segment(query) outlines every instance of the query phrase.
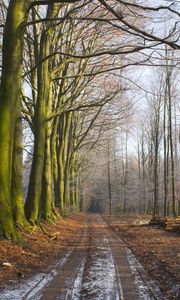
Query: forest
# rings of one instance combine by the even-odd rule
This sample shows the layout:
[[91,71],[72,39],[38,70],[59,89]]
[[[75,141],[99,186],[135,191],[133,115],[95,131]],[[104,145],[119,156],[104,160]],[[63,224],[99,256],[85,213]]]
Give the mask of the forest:
[[1,75],[0,98],[0,235],[6,238],[17,239],[17,228],[25,228],[38,225],[41,221],[54,222],[59,213],[65,216],[69,210],[90,210],[93,199],[99,198],[99,209],[111,213],[115,211],[121,214],[132,212],[149,213],[154,217],[158,215],[176,217],[180,212],[179,189],[179,99],[178,86],[179,64],[179,4],[175,1],[160,1],[159,5],[152,6],[146,5],[138,1],[22,1],[1,1],[0,7],[1,25]]
[[[0,0],[0,274],[0,299],[5,300],[48,300],[52,299],[92,300],[146,300],[178,300],[180,296],[179,276],[180,188],[180,100],[179,96],[180,54],[180,1],[162,0],[153,1],[135,0]],[[14,282],[17,289],[3,290],[7,282]],[[24,276],[29,282],[22,283]]]

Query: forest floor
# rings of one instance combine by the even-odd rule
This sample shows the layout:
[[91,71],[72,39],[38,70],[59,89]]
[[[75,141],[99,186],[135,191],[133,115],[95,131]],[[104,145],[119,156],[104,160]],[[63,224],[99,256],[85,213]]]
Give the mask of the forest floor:
[[112,217],[110,218],[106,216],[105,219],[112,229],[113,228],[131,250],[141,263],[147,272],[151,279],[155,280],[163,293],[164,297],[168,299],[175,300],[180,299],[180,234],[166,231],[160,226],[152,226],[148,225],[149,217],[145,216],[138,217],[120,217],[122,218]]
[[66,250],[69,247],[79,238],[86,219],[86,216],[82,214],[78,214],[70,218],[65,219],[61,218],[54,224],[42,224],[43,228],[45,229],[50,236],[57,236],[57,239],[50,239],[43,231],[39,229],[32,233],[22,232],[20,234],[22,241],[22,245],[19,245],[10,241],[2,240],[0,242],[0,287],[1,291],[7,285],[11,285],[15,284],[21,280],[19,279],[25,279],[38,273],[46,270],[47,268],[52,266]]
[[92,300],[123,300],[176,300],[180,299],[180,236],[174,233],[167,232],[161,228],[147,225],[148,218],[119,218],[89,214],[80,214],[66,219],[61,219],[55,224],[43,225],[50,235],[57,235],[57,239],[51,239],[41,231],[36,231],[32,234],[22,233],[24,244],[20,246],[14,243],[6,241],[0,241],[0,300],[43,300],[66,299],[77,300],[81,299]]

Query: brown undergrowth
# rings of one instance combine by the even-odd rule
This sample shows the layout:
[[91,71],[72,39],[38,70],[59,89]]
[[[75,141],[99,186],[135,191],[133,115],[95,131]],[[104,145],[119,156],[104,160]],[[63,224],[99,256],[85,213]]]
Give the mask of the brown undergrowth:
[[43,224],[43,228],[47,231],[48,235],[53,237],[57,235],[57,238],[49,238],[43,231],[39,229],[32,233],[28,233],[22,232],[20,234],[23,241],[22,245],[18,245],[10,241],[2,240],[0,242],[0,289],[2,289],[7,285],[14,284],[19,281],[23,278],[27,278],[39,272],[43,272],[52,266],[66,250],[70,246],[80,237],[82,227],[84,222],[86,218],[84,214],[78,214],[70,218],[64,219],[60,219],[54,224]]
[[[143,217],[135,220],[130,218],[126,219],[111,218],[106,218],[107,221],[123,239],[127,245],[134,253],[150,276],[150,278],[156,281],[164,295],[167,299],[172,300],[180,300],[180,235],[176,233],[166,231],[162,228],[158,226],[151,226],[143,224]],[[139,223],[140,225],[136,225]]]

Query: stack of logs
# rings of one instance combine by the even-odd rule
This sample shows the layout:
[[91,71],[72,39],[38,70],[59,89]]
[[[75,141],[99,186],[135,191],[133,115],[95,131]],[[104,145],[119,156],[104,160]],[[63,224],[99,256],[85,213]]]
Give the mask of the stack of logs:
[[162,218],[164,217],[155,216],[157,217],[152,218],[149,224],[155,226],[153,225],[158,226],[160,226],[166,228],[164,229],[168,231],[179,232],[180,234],[180,216],[176,218],[170,217]]
[[171,217],[172,218],[169,217],[167,218],[165,218],[164,222],[164,226],[165,230],[172,231],[173,231],[173,228],[175,223],[175,219]]
[[173,226],[173,230],[180,233],[180,216],[176,218]]

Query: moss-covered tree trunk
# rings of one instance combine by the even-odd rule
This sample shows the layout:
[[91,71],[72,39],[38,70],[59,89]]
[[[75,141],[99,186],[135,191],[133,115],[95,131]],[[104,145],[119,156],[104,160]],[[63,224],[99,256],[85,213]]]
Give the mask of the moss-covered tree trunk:
[[64,202],[65,206],[70,206],[70,201],[69,188],[70,170],[71,165],[70,164],[71,152],[72,136],[71,131],[72,131],[71,127],[72,123],[72,112],[68,112],[67,114],[66,112],[66,122],[64,140],[64,165],[65,163],[64,172]]
[[75,150],[72,157],[71,168],[71,203],[73,207],[77,210],[79,210],[79,198],[78,181],[78,174],[76,170],[76,158],[77,154]]
[[24,206],[23,193],[22,184],[23,162],[23,130],[21,113],[20,108],[20,104],[19,106],[18,113],[17,115],[15,128],[14,139],[13,151],[12,168],[12,177],[11,190],[12,198],[13,214],[15,223],[17,227],[24,228],[28,228],[28,223],[25,217],[24,210]]
[[[52,125],[50,121],[46,123],[46,136],[45,147],[44,152],[45,150],[44,157],[44,166],[42,180],[42,189],[41,202],[42,216],[45,221],[54,222],[57,214],[55,210],[54,200],[53,189],[52,191],[53,183],[53,170],[52,165],[53,161],[52,156],[51,139],[52,131]],[[48,102],[46,107],[47,113],[51,111],[52,103],[52,96],[49,96]]]
[[72,207],[75,208],[75,192],[74,179],[72,171],[70,175],[71,180],[70,195],[70,202]]
[[[41,213],[41,201],[42,183],[42,179],[44,164],[44,153],[46,137],[46,122],[47,112],[46,107],[49,100],[50,90],[50,82],[49,65],[49,61],[47,60],[41,64],[38,69],[38,92],[37,103],[35,108],[34,123],[34,149],[32,166],[30,176],[28,191],[27,197],[25,205],[25,210],[26,216],[28,220],[33,226],[38,224]],[[41,36],[40,51],[39,60],[41,60],[45,57],[49,55],[50,44],[49,39],[49,30],[44,29]],[[52,5],[49,5],[47,16],[49,19],[50,12],[48,12],[52,9]]]
[[77,167],[76,162],[77,164],[77,137],[78,125],[77,127],[78,121],[78,115],[75,111],[75,113],[73,113],[73,117],[74,123],[72,123],[72,131],[73,143],[71,157],[71,170],[70,168],[71,176],[71,203],[74,208],[78,210],[79,208],[79,204],[77,189],[77,172],[76,174]]
[[79,209],[79,183],[78,174],[75,169],[75,166],[73,166],[71,170],[71,185],[72,183],[71,192],[71,201],[72,205],[74,208],[74,209],[78,211]]
[[3,42],[2,70],[0,92],[0,235],[9,238],[16,238],[16,235],[13,218],[11,200],[11,187],[12,165],[12,156],[15,124],[17,112],[18,104],[20,101],[21,84],[22,72],[22,60],[23,40],[25,28],[25,24],[27,19],[29,6],[32,1],[24,0],[11,0],[9,4],[6,23],[4,31]]
[[79,210],[79,180],[78,173],[76,173],[75,182],[75,204],[76,210],[80,211]]
[[70,172],[68,164],[66,163],[64,175],[64,202],[65,206],[70,206],[70,197],[69,190],[69,186]]
[[53,209],[53,202],[54,202],[52,190],[52,175],[51,158],[50,141],[50,137],[47,129],[46,138],[45,147],[44,166],[42,180],[42,191],[41,200],[42,218],[46,221],[54,221],[54,217],[52,207]]
[[57,184],[59,185],[58,190],[59,188],[59,200],[60,208],[63,215],[64,209],[64,160],[63,156],[64,150],[64,138],[65,124],[64,120],[65,116],[63,115],[60,119],[60,121],[58,131],[59,141],[59,145],[57,149],[58,153],[57,152],[58,162],[58,177]]
[[52,168],[53,180],[54,194],[55,202],[55,206],[58,207],[60,206],[59,197],[59,193],[58,176],[58,161],[57,157],[58,153],[58,142],[57,127],[57,123],[55,119],[55,124],[53,125],[53,129],[51,133],[51,146],[52,164]]
[[[41,199],[42,179],[42,175],[44,163],[44,156],[45,134],[45,127],[44,110],[43,106],[44,106],[44,102],[42,105],[39,105],[39,112],[36,112],[35,118],[36,120],[35,125],[34,148],[33,159],[30,176],[29,183],[27,198],[26,200],[25,207],[26,216],[28,220],[33,226],[37,224],[40,216]],[[39,99],[39,97],[38,96],[38,101],[43,102],[43,99],[44,98]]]

